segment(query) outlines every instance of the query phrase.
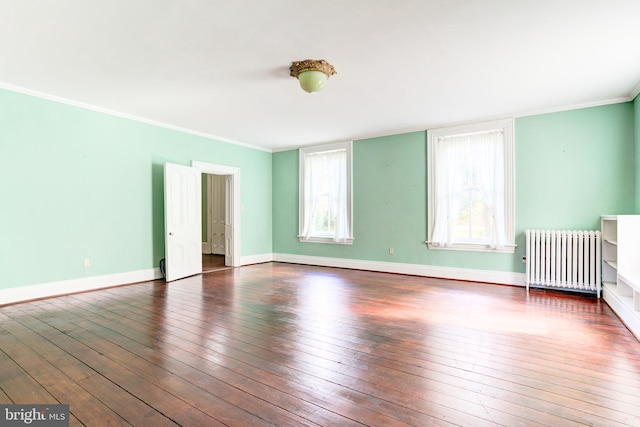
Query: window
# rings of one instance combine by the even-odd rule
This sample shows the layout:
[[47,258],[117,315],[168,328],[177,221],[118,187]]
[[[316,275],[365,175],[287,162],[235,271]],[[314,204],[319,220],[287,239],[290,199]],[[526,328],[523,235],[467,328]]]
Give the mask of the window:
[[351,189],[352,142],[346,142],[299,149],[300,171],[299,241],[304,242],[311,242],[345,244],[352,244],[353,239]]
[[514,231],[514,162],[513,119],[446,128],[429,131],[428,148],[428,248],[433,249],[474,250],[513,253],[515,248]]

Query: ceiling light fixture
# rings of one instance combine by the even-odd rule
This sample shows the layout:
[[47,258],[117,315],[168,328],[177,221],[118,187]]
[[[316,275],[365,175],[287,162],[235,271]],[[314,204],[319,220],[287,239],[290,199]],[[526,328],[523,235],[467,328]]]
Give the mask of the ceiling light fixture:
[[301,61],[293,61],[290,70],[290,75],[298,79],[302,89],[309,93],[317,92],[321,90],[330,76],[337,74],[333,66],[324,60],[314,60],[308,59]]

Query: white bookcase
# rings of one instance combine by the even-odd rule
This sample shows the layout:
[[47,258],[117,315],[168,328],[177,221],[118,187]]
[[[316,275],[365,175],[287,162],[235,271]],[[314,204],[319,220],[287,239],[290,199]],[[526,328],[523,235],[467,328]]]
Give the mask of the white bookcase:
[[602,286],[603,298],[622,320],[635,336],[640,339],[640,215],[603,215],[601,219],[602,241]]

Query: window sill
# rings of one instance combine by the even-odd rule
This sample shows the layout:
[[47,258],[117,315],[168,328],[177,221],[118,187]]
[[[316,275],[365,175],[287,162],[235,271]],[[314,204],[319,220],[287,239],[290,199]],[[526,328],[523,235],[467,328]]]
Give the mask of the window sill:
[[491,249],[488,245],[482,244],[471,244],[457,243],[449,246],[445,246],[435,245],[428,241],[424,243],[426,243],[428,248],[432,250],[439,250],[462,251],[480,252],[493,253],[503,253],[514,254],[517,245],[506,245],[502,248],[498,249]]
[[342,242],[338,242],[334,241],[332,237],[315,237],[305,238],[301,236],[298,236],[300,243],[322,243],[326,244],[347,245],[353,245],[353,238],[348,238]]

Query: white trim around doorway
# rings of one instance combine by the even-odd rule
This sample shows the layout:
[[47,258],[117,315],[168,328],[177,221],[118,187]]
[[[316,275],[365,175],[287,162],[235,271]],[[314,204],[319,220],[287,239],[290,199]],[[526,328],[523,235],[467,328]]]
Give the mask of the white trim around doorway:
[[203,173],[209,174],[230,176],[232,193],[231,196],[230,212],[233,219],[232,228],[232,267],[238,267],[242,266],[240,256],[241,252],[240,231],[241,200],[240,189],[240,168],[192,160],[191,166],[198,169]]

